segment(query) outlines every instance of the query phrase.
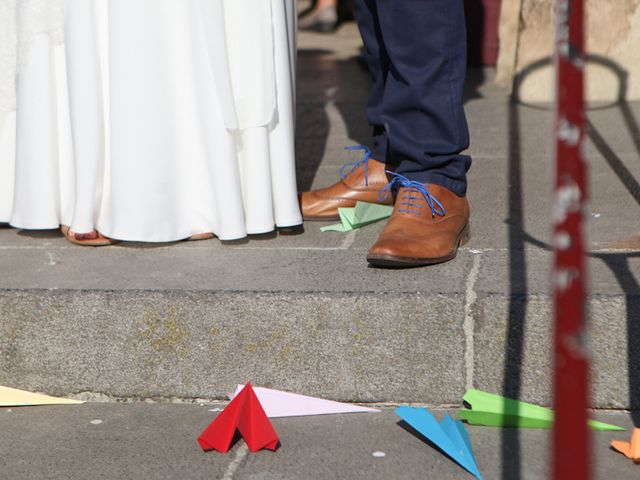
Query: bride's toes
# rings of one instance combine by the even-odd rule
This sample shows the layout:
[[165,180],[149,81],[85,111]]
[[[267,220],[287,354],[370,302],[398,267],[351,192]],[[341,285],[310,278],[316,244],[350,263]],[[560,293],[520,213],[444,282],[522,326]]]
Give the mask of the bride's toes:
[[67,225],[61,225],[61,231],[67,240],[77,245],[88,246],[94,246],[94,247],[111,245],[117,243],[117,241],[104,236],[96,230],[94,230],[88,233],[75,233]]
[[212,233],[208,232],[206,233],[202,233],[193,235],[186,240],[192,241],[205,240],[210,239],[215,237],[216,236]]
[[71,232],[71,234],[75,236],[76,239],[80,241],[91,240],[95,240],[99,238],[106,238],[102,236],[95,230],[91,231],[93,232],[79,234],[81,233],[75,233]]

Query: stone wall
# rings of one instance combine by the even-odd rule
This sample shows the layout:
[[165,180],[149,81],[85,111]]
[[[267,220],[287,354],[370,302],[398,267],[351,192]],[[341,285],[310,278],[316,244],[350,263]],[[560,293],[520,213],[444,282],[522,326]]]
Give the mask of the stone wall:
[[[587,0],[587,50],[592,59],[588,62],[587,75],[587,89],[589,101],[615,101],[624,93],[627,100],[640,99],[640,0]],[[554,84],[553,62],[552,58],[555,32],[554,0],[504,0],[502,9],[500,35],[502,45],[498,62],[498,80],[509,85],[516,74],[523,80],[518,89],[519,98],[528,102],[547,102],[553,100]]]

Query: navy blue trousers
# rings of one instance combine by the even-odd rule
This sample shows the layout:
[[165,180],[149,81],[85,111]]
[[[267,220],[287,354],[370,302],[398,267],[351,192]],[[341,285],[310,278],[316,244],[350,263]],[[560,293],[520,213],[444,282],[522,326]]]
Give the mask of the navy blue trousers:
[[355,0],[357,21],[365,45],[366,57],[373,82],[373,86],[367,108],[367,117],[373,128],[373,158],[386,163],[390,168],[412,180],[442,185],[460,195],[466,193],[466,174],[471,164],[471,157],[460,153],[469,147],[469,134],[463,107],[463,90],[466,72],[466,34],[463,5],[463,0]]

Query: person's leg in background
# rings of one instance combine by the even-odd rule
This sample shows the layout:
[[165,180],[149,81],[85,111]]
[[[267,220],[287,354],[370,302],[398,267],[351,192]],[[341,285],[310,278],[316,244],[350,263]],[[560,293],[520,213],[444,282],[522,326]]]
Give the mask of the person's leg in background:
[[356,15],[361,34],[365,43],[366,59],[372,79],[372,88],[366,110],[368,119],[373,128],[373,149],[366,152],[363,160],[347,167],[354,167],[349,171],[342,171],[342,179],[331,187],[301,193],[301,207],[304,220],[339,220],[338,208],[355,206],[357,201],[391,204],[393,200],[390,196],[381,202],[379,195],[380,190],[389,183],[385,171],[385,163],[387,148],[387,136],[382,123],[383,101],[389,64],[387,55],[383,45],[375,0],[356,0]]
[[322,33],[333,33],[342,22],[353,20],[353,0],[315,0],[308,8],[301,12],[299,19],[299,28],[302,30],[314,31]]
[[466,40],[463,0],[376,0],[382,42],[389,59],[389,71],[385,83],[380,118],[388,140],[386,161],[398,174],[391,182],[398,190],[395,210],[378,241],[369,252],[368,259],[373,264],[383,266],[416,266],[442,262],[454,258],[459,245],[468,239],[469,206],[466,197],[466,174],[471,164],[471,157],[461,154],[469,145],[469,135],[462,101],[466,67]]
[[298,23],[299,29],[319,32],[324,33],[329,33],[335,31],[338,25],[339,20],[338,11],[338,0],[315,0],[311,8],[301,14]]

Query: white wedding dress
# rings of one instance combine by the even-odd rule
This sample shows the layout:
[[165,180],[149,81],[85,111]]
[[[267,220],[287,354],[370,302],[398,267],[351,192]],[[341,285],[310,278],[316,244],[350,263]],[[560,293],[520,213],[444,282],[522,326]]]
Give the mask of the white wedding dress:
[[[225,241],[302,223],[298,205],[294,162],[295,0],[0,0],[0,16],[17,7],[15,33],[0,19],[0,41],[15,38],[13,60],[17,73],[16,100],[8,99],[7,87],[12,77],[0,76],[0,159],[0,221],[22,229],[49,229],[68,224],[75,233],[87,233],[95,229],[109,238],[132,241],[163,242],[187,238],[195,234],[211,232]],[[0,48],[0,67],[12,56]]]

